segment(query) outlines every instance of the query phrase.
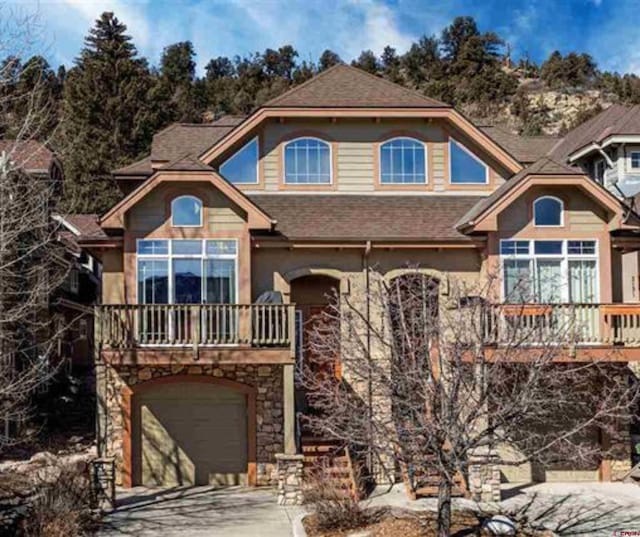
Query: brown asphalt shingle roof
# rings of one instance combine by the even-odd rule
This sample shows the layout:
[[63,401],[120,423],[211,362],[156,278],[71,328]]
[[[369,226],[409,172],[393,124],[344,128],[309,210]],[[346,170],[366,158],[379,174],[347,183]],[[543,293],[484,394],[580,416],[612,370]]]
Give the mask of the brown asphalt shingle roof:
[[77,239],[94,238],[103,238],[107,236],[99,224],[99,216],[96,214],[71,214],[63,217],[70,224],[79,231],[81,235]]
[[454,229],[456,221],[483,198],[473,196],[343,195],[307,195],[257,194],[248,196],[257,205],[277,221],[276,231],[289,239],[304,240],[371,240],[468,241],[471,239]]
[[338,107],[355,107],[359,108],[374,107],[450,107],[443,103],[425,96],[416,91],[408,89],[394,83],[390,82],[357,68],[343,64],[338,64],[317,75],[306,82],[265,103],[262,107],[311,107],[315,108]]
[[0,141],[0,154],[6,152],[10,159],[18,167],[28,172],[37,173],[47,173],[54,159],[54,153],[41,143],[35,140],[11,140],[5,139]]
[[568,156],[585,146],[594,142],[599,143],[609,136],[614,135],[640,135],[640,105],[629,106],[614,104],[596,116],[588,120],[569,132],[553,150],[550,155],[557,159],[566,160]]
[[502,126],[496,125],[479,126],[480,129],[514,157],[515,159],[524,164],[531,164],[549,153],[560,140],[560,138],[549,136],[523,136],[512,133]]
[[205,164],[194,156],[190,154],[187,154],[182,157],[177,159],[170,163],[161,167],[162,170],[181,171],[206,171],[210,172],[214,169]]
[[172,161],[188,153],[198,155],[213,145],[242,122],[245,118],[241,116],[226,116],[211,123],[202,124],[182,123],[175,123],[154,135],[152,144],[151,157],[152,161]]
[[148,156],[141,159],[130,164],[117,169],[112,172],[115,175],[130,175],[134,176],[145,175],[149,175],[153,173],[151,165],[151,158],[152,157]]

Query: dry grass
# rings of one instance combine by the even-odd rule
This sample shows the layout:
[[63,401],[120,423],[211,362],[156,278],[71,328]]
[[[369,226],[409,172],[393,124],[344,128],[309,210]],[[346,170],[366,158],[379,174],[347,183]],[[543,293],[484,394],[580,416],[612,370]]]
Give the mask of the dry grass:
[[91,489],[89,480],[86,472],[66,467],[60,469],[58,479],[51,483],[42,484],[38,488],[38,492],[30,506],[29,515],[24,521],[22,527],[22,534],[26,537],[78,537],[87,534],[94,525],[94,520],[91,508]]

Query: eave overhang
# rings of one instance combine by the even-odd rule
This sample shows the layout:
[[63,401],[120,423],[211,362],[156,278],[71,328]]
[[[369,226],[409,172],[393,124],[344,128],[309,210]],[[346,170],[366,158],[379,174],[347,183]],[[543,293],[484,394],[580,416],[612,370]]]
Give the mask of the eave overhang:
[[211,163],[231,148],[237,146],[261,124],[266,120],[272,118],[365,118],[409,118],[442,119],[449,121],[481,146],[494,158],[511,173],[516,173],[523,168],[522,164],[486,134],[474,125],[461,114],[450,107],[410,107],[392,108],[388,107],[372,108],[334,108],[272,107],[259,109],[210,148],[199,155],[199,159],[207,164]]
[[100,224],[103,229],[124,229],[124,214],[160,184],[168,182],[203,182],[211,184],[229,199],[247,212],[247,221],[249,229],[262,230],[271,230],[276,222],[239,190],[224,179],[216,171],[187,171],[159,170],[121,201],[100,219]]

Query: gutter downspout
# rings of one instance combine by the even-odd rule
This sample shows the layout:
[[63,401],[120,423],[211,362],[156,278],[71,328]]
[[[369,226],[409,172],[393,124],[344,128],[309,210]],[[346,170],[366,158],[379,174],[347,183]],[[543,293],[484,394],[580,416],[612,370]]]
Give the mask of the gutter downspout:
[[368,399],[367,403],[369,416],[367,422],[367,434],[368,438],[367,459],[367,467],[370,474],[373,473],[372,435],[373,433],[372,427],[373,411],[373,396],[371,360],[370,300],[370,273],[369,258],[372,248],[372,244],[369,239],[366,243],[363,255],[363,268],[365,272],[366,300],[365,310],[367,320],[366,347],[368,367],[368,378],[367,395]]

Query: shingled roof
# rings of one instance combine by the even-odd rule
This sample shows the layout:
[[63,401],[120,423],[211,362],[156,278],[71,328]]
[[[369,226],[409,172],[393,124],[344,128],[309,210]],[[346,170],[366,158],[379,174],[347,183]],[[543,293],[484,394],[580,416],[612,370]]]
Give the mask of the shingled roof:
[[243,121],[245,117],[237,116],[226,116],[211,123],[202,124],[176,123],[154,135],[152,144],[151,157],[152,161],[172,161],[188,153],[198,155],[213,145]]
[[599,114],[570,131],[552,151],[550,155],[557,159],[565,160],[574,152],[594,142],[599,143],[609,136],[616,135],[640,135],[640,106],[627,106],[614,104]]
[[499,125],[480,125],[479,128],[486,134],[512,155],[515,159],[524,164],[532,164],[549,153],[558,143],[561,139],[557,137],[549,136],[524,136],[512,133],[504,127]]
[[326,70],[304,83],[265,103],[263,107],[347,108],[391,107],[421,108],[448,107],[450,106],[425,96],[418,92],[403,87],[366,72],[360,69],[343,64],[339,64]]
[[482,199],[477,196],[447,196],[443,195],[421,196],[387,195],[297,195],[257,194],[249,196],[251,200],[277,221],[276,231],[290,240],[382,240],[405,241],[409,240],[432,241],[453,241],[468,242],[472,239],[455,230],[455,223],[461,216]]
[[17,167],[31,173],[48,173],[51,165],[54,160],[54,153],[41,143],[35,140],[12,140],[4,139],[0,141],[0,154],[6,152],[11,161],[13,161]]

